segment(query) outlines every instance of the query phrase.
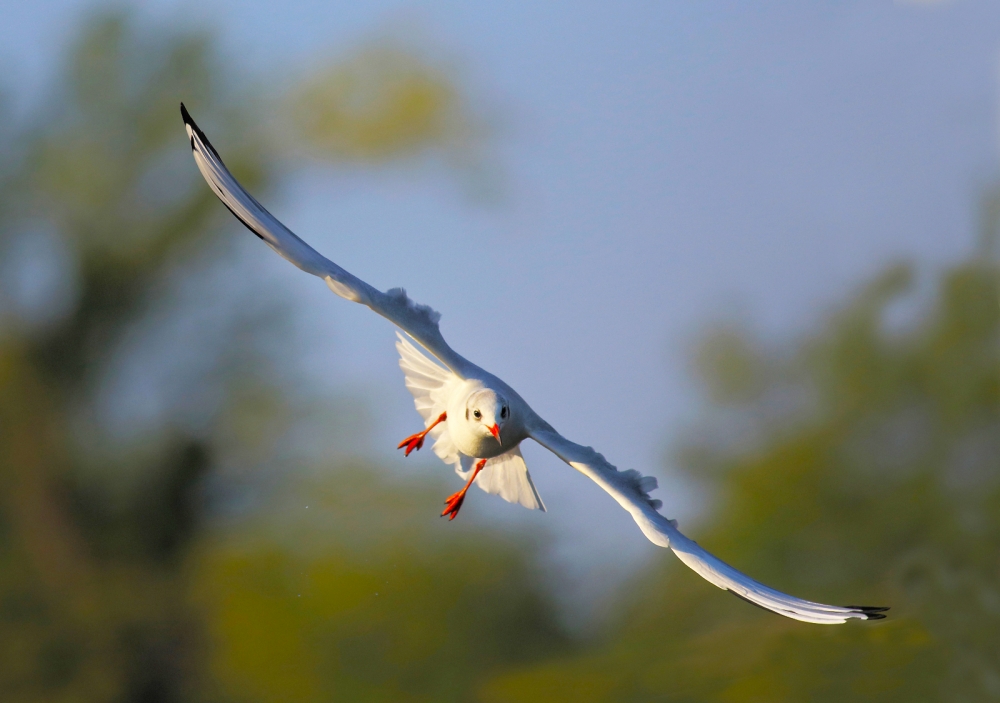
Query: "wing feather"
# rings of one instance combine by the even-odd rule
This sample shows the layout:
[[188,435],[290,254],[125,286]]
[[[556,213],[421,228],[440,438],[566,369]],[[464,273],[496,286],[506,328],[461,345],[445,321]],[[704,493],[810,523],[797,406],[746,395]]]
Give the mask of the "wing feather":
[[765,609],[801,621],[825,624],[838,624],[852,618],[873,620],[883,618],[884,608],[861,606],[831,606],[801,599],[779,592],[752,579],[714,556],[679,531],[675,520],[669,520],[658,512],[660,502],[650,498],[648,492],[657,486],[655,478],[641,476],[636,470],[620,471],[591,448],[578,445],[566,439],[542,421],[542,426],[531,431],[531,437],[576,469],[593,480],[627,510],[650,541],[659,546],[670,548],[685,564],[711,583]]
[[[488,493],[498,495],[508,502],[520,504],[528,509],[546,511],[545,505],[533,483],[519,448],[515,448],[503,454],[488,460],[485,466],[476,479],[476,485]],[[458,471],[459,475],[467,479],[473,460],[462,463],[462,470]]]
[[393,288],[383,293],[321,255],[273,216],[239,184],[226,167],[218,153],[182,104],[181,111],[196,164],[209,186],[236,218],[281,256],[306,272],[322,278],[333,292],[344,298],[367,306],[399,327],[459,376],[467,377],[481,371],[449,347],[441,335],[438,323],[441,315],[426,305],[420,305],[410,300],[402,288]]
[[[396,348],[400,355],[399,365],[404,374],[406,386],[414,397],[414,404],[427,426],[446,411],[448,399],[462,380],[455,374],[434,363],[421,353],[401,334],[397,333],[398,338]],[[452,440],[448,428],[448,422],[437,424],[428,435],[435,440],[433,450],[446,464],[460,464],[459,453]]]

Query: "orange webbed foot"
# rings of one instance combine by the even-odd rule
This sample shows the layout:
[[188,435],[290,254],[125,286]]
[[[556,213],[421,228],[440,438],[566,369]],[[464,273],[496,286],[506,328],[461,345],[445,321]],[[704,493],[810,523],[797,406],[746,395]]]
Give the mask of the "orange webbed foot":
[[441,516],[449,516],[449,521],[454,519],[457,515],[463,503],[468,490],[479,473],[486,465],[488,459],[481,459],[477,463],[468,480],[462,490],[448,497],[445,502],[446,507]]
[[398,445],[397,449],[401,449],[405,448],[404,456],[408,456],[412,451],[419,450],[423,445],[424,437],[436,426],[447,419],[447,413],[442,413],[435,421],[428,426],[423,431],[410,436],[405,439]]
[[412,451],[419,450],[423,445],[423,443],[426,432],[422,432],[410,436],[405,439],[398,445],[397,449],[401,449],[405,448],[404,456],[408,456]]
[[448,497],[445,502],[446,508],[441,514],[441,517],[449,516],[449,521],[455,519],[464,501],[466,493],[465,489]]

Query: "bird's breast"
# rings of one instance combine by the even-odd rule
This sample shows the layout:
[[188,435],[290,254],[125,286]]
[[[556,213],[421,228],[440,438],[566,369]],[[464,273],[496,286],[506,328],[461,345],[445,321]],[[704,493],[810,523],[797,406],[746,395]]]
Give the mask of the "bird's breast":
[[514,447],[516,443],[504,441],[502,445],[491,435],[483,435],[478,428],[460,417],[456,423],[449,428],[452,439],[457,449],[463,454],[472,458],[491,458],[499,455]]

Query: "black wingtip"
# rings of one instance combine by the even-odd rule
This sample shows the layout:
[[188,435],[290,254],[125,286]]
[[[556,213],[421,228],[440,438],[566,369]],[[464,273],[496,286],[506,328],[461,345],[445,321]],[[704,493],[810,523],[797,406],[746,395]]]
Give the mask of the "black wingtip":
[[[887,618],[884,612],[890,610],[890,607],[862,606],[848,605],[843,607],[858,612],[864,615],[866,620],[878,620]],[[779,615],[784,615],[784,613],[777,611],[771,609],[754,602],[742,595],[730,589],[724,589],[741,600],[769,612],[775,613]]]
[[861,606],[852,605],[844,607],[860,612],[865,615],[867,620],[877,620],[886,618],[884,612],[890,610],[890,607]]
[[[203,132],[197,125],[186,108],[182,101],[180,107],[182,118],[185,124],[191,128],[201,142],[221,161],[221,157]],[[192,150],[195,150],[195,145],[192,137],[191,144]]]
[[890,610],[890,607],[861,606],[857,605],[848,605],[843,607],[855,610],[858,610],[867,613],[871,612],[872,613],[882,612]]

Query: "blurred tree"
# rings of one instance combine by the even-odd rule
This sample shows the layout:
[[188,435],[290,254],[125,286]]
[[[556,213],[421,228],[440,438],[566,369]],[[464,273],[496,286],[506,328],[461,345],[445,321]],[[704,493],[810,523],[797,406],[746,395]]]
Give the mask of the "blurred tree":
[[357,54],[338,64],[325,66],[307,79],[295,90],[289,120],[296,125],[298,133],[314,148],[332,158],[364,161],[396,159],[401,154],[418,153],[432,147],[456,158],[463,153],[476,150],[484,136],[481,124],[470,118],[469,110],[450,76],[424,62],[415,60],[412,53],[384,41],[361,49]]
[[[197,599],[204,607],[213,637],[211,663],[213,680],[240,701],[467,701],[496,672],[566,650],[566,637],[554,624],[551,605],[538,595],[539,578],[528,566],[520,540],[505,543],[475,527],[429,519],[444,487],[394,479],[391,484],[363,465],[350,470],[338,467],[334,480],[310,481],[291,489],[285,500],[299,510],[278,508],[270,521],[258,522],[254,531],[216,531],[197,566]],[[289,514],[316,516],[291,525]]]
[[[296,541],[280,540],[288,527],[255,511],[229,522],[206,522],[205,488],[228,464],[263,465],[281,455],[281,438],[291,432],[301,402],[269,366],[265,344],[275,304],[260,304],[256,296],[227,306],[207,277],[214,261],[231,264],[235,225],[205,186],[191,160],[177,110],[183,98],[226,149],[227,163],[250,188],[266,187],[283,145],[258,123],[254,100],[232,88],[206,34],[139,31],[120,13],[90,20],[67,58],[65,80],[27,128],[7,119],[0,130],[0,453],[0,701],[346,700],[463,699],[506,662],[522,662],[535,651],[554,652],[562,642],[528,573],[524,547],[472,529],[439,533],[412,525],[401,539],[368,527],[410,504],[409,493],[352,479],[373,467],[338,465],[318,468],[337,473],[337,485],[370,508],[348,524],[344,499],[322,506],[339,514],[301,527]],[[449,148],[445,126],[462,120],[454,88],[440,72],[426,71],[418,57],[399,52],[378,59],[383,72],[363,72],[366,89],[392,98],[366,105],[363,113],[302,137],[337,145],[329,156],[383,162],[424,148]],[[136,354],[136,339],[154,339],[142,352],[177,401],[137,435],[113,431],[104,420],[110,390]],[[332,74],[348,77],[362,59],[349,59]],[[309,105],[311,88],[290,89]],[[318,542],[305,536],[328,528],[331,535]],[[320,496],[333,490],[322,484],[307,489]]]
[[727,328],[709,336],[696,360],[712,400],[711,438],[693,442],[680,454],[688,473],[712,484],[717,503],[709,524],[693,531],[704,545],[767,584],[820,601],[892,605],[888,620],[819,628],[779,617],[725,596],[672,560],[665,560],[636,584],[622,623],[580,657],[530,667],[498,678],[483,690],[485,701],[528,701],[980,701],[1000,699],[1000,304],[1000,266],[984,255],[943,273],[931,303],[902,295],[911,288],[911,269],[896,265],[879,276],[817,332],[788,349],[768,350],[742,330]]

